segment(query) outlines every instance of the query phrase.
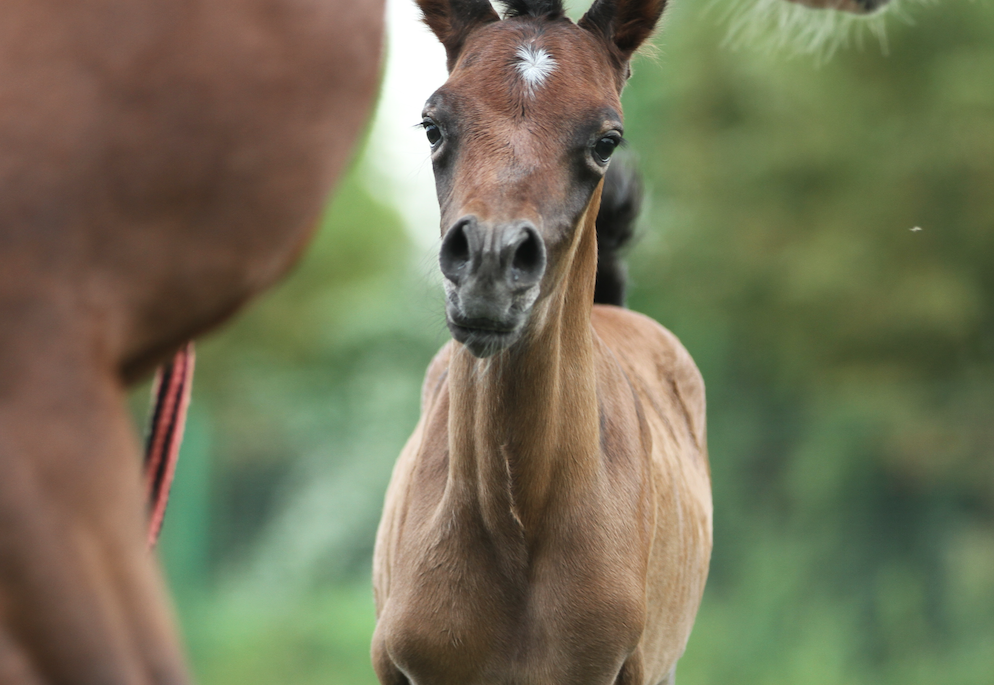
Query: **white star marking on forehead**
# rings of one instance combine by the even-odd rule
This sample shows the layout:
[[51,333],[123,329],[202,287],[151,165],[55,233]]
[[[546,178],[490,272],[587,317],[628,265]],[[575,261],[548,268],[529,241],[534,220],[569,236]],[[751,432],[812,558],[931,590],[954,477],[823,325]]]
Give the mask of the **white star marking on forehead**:
[[519,46],[516,55],[519,60],[516,67],[526,84],[529,94],[533,93],[536,88],[542,85],[548,76],[555,70],[557,63],[545,49],[536,47],[531,44]]

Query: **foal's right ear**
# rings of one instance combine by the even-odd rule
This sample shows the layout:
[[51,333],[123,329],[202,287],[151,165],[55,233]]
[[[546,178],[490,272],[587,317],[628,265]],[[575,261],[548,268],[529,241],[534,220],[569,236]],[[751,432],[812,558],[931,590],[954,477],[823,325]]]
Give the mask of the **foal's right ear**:
[[467,36],[478,26],[500,20],[498,15],[488,0],[416,0],[422,12],[424,21],[434,33],[446,49],[447,57],[447,67],[450,72],[455,64]]
[[616,49],[622,61],[627,62],[638,47],[647,39],[654,29],[664,10],[668,0],[596,0],[577,25],[600,35]]

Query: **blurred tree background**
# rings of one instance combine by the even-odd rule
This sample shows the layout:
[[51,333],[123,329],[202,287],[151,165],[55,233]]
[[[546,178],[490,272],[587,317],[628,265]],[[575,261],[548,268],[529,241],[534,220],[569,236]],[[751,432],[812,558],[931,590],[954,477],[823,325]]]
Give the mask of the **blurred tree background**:
[[[715,497],[715,551],[705,599],[678,677],[682,685],[870,685],[990,685],[994,680],[994,5],[954,0],[913,8],[914,23],[889,20],[886,55],[872,39],[825,62],[747,47],[722,47],[729,28],[699,0],[687,0],[671,9],[655,58],[640,58],[625,96],[626,136],[640,159],[650,193],[637,244],[631,249],[631,307],[657,319],[681,337],[701,368],[709,391],[709,437]],[[373,536],[392,462],[417,419],[420,380],[431,355],[447,338],[434,258],[409,239],[396,209],[374,198],[361,156],[354,171],[340,186],[312,250],[291,278],[226,330],[200,345],[192,415],[160,547],[197,676],[204,685],[376,683],[367,658],[373,619],[369,574]]]

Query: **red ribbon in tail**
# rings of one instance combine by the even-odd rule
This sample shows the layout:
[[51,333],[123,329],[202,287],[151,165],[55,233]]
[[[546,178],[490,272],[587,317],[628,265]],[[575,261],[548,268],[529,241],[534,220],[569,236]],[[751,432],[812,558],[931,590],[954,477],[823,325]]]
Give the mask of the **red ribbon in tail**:
[[191,393],[195,359],[193,342],[189,342],[177,352],[172,361],[162,365],[157,372],[152,392],[153,406],[146,445],[144,465],[147,497],[150,509],[150,518],[148,532],[148,544],[150,549],[154,547],[159,536],[180,451]]

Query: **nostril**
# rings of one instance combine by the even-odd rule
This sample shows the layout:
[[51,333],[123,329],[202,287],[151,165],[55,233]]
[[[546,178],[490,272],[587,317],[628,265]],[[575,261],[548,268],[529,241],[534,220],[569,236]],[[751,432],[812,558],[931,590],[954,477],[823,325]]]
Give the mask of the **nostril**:
[[458,282],[467,265],[471,262],[469,243],[466,233],[467,221],[463,221],[454,226],[446,233],[441,246],[439,258],[441,271],[450,281]]
[[530,227],[524,227],[525,237],[518,245],[515,250],[512,261],[512,273],[515,281],[525,284],[535,282],[540,279],[544,271],[546,257],[544,243],[536,231]]

